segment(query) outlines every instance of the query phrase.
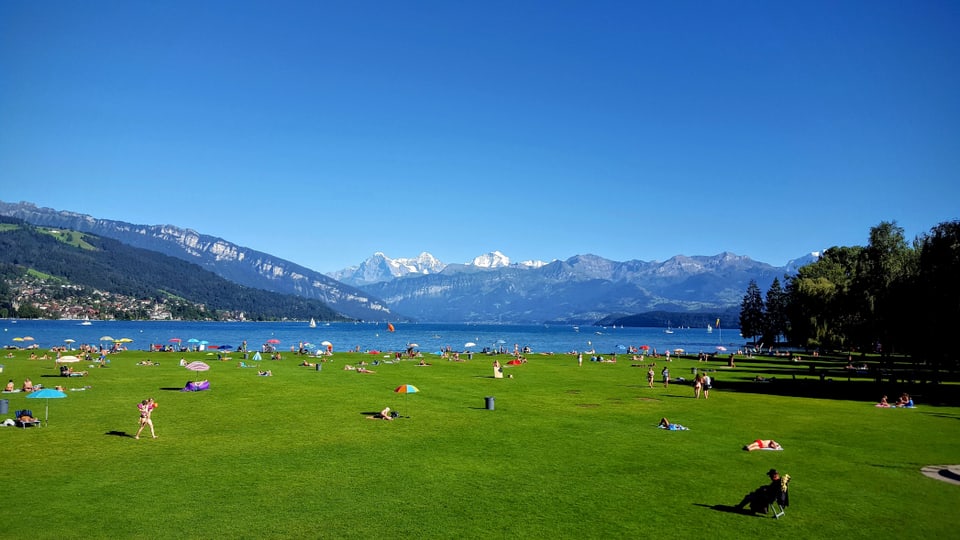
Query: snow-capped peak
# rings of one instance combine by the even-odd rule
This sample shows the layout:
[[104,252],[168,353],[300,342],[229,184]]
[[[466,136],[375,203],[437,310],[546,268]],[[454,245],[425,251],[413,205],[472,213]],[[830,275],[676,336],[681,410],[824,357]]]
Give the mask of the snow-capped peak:
[[481,268],[493,268],[506,267],[510,265],[510,259],[498,251],[494,251],[474,258],[473,261],[466,264]]

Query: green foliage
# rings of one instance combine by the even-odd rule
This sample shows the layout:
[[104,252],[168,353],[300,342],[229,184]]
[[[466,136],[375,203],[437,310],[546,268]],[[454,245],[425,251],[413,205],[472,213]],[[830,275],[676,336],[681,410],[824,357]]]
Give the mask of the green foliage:
[[774,278],[772,283],[766,294],[764,315],[763,320],[763,342],[777,344],[781,335],[786,335],[788,331],[787,306],[788,300],[786,293],[782,287],[778,278]]
[[751,279],[748,285],[747,290],[741,303],[739,321],[741,334],[752,341],[758,336],[762,334],[764,329],[764,305],[760,290],[755,280]]
[[[820,382],[816,376],[789,380],[794,365],[775,358],[739,359],[735,369],[719,369],[710,400],[695,400],[689,384],[647,389],[643,371],[624,363],[577,366],[569,355],[532,356],[528,364],[507,369],[514,379],[493,380],[488,360],[453,363],[432,358],[433,367],[416,367],[414,362],[376,366],[371,375],[341,369],[371,356],[338,353],[319,373],[292,356],[262,363],[275,375],[258,378],[255,369],[236,368],[236,360],[219,363],[202,353],[156,354],[132,351],[111,356],[111,364],[82,379],[59,380],[51,362],[29,361],[21,351],[6,363],[5,377],[66,384],[68,398],[49,401],[49,425],[30,429],[0,428],[0,461],[11,466],[4,498],[33,518],[4,520],[4,538],[391,538],[691,538],[709,528],[708,536],[720,539],[771,536],[783,538],[952,538],[957,486],[921,476],[923,465],[955,463],[960,434],[955,428],[960,408],[920,403],[918,409],[881,409],[843,394],[892,392],[869,381]],[[725,510],[767,479],[763,474],[772,467],[791,475],[791,504],[784,519],[748,516]],[[209,361],[210,392],[186,393],[177,390],[196,375],[176,366],[180,358]],[[160,402],[154,416],[158,439],[131,439],[138,425],[135,403],[149,396]],[[778,439],[784,452],[743,452],[741,446],[759,437]],[[9,409],[29,408],[42,417],[47,403],[12,393]],[[365,418],[388,405],[405,417],[391,422]],[[705,365],[692,359],[674,359],[670,367],[677,374]],[[662,416],[691,430],[673,433],[655,428]],[[416,385],[422,392],[401,397],[391,391],[404,382]],[[750,382],[758,373],[783,379],[765,384]],[[496,410],[484,410],[484,396],[496,397]],[[134,365],[148,357],[160,366]]]
[[[125,245],[114,240],[85,235],[82,240],[95,249],[82,249],[60,241],[31,227],[21,227],[0,233],[0,262],[53,276],[78,285],[142,299],[173,296],[190,299],[193,303],[205,306],[203,318],[216,318],[216,311],[243,312],[252,320],[304,319],[343,320],[338,314],[321,302],[291,295],[284,295],[237,285],[197,266],[175,258]],[[116,311],[110,314],[118,318],[140,318],[147,314]],[[198,315],[197,308],[177,307],[178,313]]]
[[892,353],[911,353],[919,360],[931,361],[942,367],[957,367],[957,357],[945,355],[943,344],[919,336],[946,335],[960,324],[960,297],[956,279],[960,271],[960,222],[941,223],[909,246],[905,240],[902,229],[893,222],[883,222],[870,230],[870,241],[867,247],[836,247],[826,250],[818,262],[803,267],[787,285],[788,336],[793,343],[803,346],[878,352],[885,356]]

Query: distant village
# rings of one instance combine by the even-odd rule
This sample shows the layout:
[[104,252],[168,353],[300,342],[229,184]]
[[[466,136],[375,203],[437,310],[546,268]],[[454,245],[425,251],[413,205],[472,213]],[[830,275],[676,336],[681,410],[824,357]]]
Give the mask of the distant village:
[[[22,277],[8,280],[9,303],[14,312],[1,315],[28,318],[83,320],[243,320],[243,312],[209,312],[204,305],[168,299],[138,298],[43,278],[32,273]],[[186,316],[179,314],[175,315],[174,311],[187,312]]]

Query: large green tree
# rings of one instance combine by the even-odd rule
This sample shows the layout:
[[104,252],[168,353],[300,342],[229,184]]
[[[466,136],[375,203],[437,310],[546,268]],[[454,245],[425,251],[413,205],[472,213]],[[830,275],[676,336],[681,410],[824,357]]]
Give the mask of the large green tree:
[[755,280],[751,279],[749,283],[745,294],[742,300],[739,319],[741,334],[746,337],[755,342],[757,337],[763,334],[764,330],[764,307],[763,300],[760,289]]
[[772,343],[776,344],[781,336],[786,336],[788,327],[787,310],[787,296],[778,278],[774,278],[772,283],[766,294],[765,301],[764,324],[763,340],[767,343]]

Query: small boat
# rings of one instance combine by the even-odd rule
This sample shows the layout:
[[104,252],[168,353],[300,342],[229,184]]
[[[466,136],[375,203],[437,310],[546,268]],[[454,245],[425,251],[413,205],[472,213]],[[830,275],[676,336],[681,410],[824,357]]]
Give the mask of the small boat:
[[88,326],[92,325],[92,323],[89,319],[89,317],[84,317],[84,320],[79,324],[81,325]]
[[317,324],[314,318],[311,318],[309,325],[310,328],[316,328],[317,326]]
[[707,327],[707,333],[711,333],[713,332],[713,328],[712,325],[708,324]]

